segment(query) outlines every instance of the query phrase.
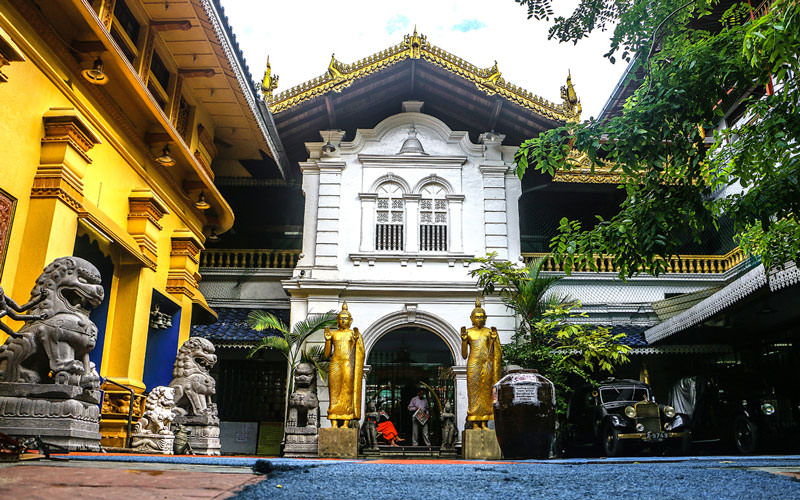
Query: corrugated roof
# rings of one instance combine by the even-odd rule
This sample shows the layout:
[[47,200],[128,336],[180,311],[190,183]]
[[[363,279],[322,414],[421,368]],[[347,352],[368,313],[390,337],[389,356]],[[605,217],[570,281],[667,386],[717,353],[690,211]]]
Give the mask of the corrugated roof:
[[690,308],[704,299],[721,289],[723,287],[712,287],[707,289],[701,290],[694,292],[682,294],[658,301],[653,302],[651,305],[659,320],[664,321]]

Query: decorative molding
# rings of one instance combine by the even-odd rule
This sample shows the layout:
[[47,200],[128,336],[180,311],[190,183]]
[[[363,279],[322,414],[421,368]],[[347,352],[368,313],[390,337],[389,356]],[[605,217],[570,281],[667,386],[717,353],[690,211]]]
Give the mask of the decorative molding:
[[192,298],[199,293],[198,289],[200,253],[203,247],[199,239],[189,229],[179,229],[174,231],[171,239],[170,268],[168,272],[166,288],[167,292],[174,295],[183,295]]
[[351,64],[344,64],[332,57],[325,74],[275,95],[267,94],[265,99],[272,113],[277,113],[330,92],[340,92],[357,80],[408,59],[421,59],[440,67],[458,76],[474,83],[478,89],[488,95],[498,95],[525,108],[530,109],[548,119],[565,122],[578,120],[579,116],[568,103],[556,104],[548,101],[506,81],[501,75],[496,63],[491,68],[480,68],[448,52],[429,43],[426,36],[418,34],[416,30],[410,35],[405,35],[402,42]]
[[52,108],[43,115],[44,135],[42,139],[43,145],[47,143],[67,143],[88,163],[93,162],[87,153],[95,145],[101,142],[84,121],[77,114],[73,108]]
[[159,233],[162,229],[160,218],[169,213],[163,202],[151,191],[147,189],[134,189],[129,196],[128,232],[136,242],[142,255],[146,261],[146,265],[152,269],[156,268],[157,262]]
[[348,256],[355,266],[359,266],[363,263],[373,266],[377,262],[395,262],[405,268],[410,262],[421,268],[425,261],[439,262],[448,262],[450,267],[454,267],[456,263],[460,263],[465,267],[469,267],[469,261],[474,258],[474,254],[452,253],[443,253],[439,254],[431,253],[381,253],[377,251],[373,253],[352,253]]
[[2,277],[3,270],[8,247],[12,225],[16,207],[17,199],[2,189],[0,187],[0,277]]
[[[8,41],[2,36],[0,36],[0,70],[1,70],[3,66],[9,65],[13,62],[20,62],[25,60],[21,53]],[[1,71],[0,72],[0,83],[4,83],[8,81],[8,77]]]
[[604,162],[599,165],[592,163],[587,154],[576,150],[571,150],[567,156],[566,163],[571,166],[566,170],[560,170],[556,172],[553,178],[553,182],[574,183],[601,183],[620,184],[622,181],[621,175],[615,171],[613,164]]

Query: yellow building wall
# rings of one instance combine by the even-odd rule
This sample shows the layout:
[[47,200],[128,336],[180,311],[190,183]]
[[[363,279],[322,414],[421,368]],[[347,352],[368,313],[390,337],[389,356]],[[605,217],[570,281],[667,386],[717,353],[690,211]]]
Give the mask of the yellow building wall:
[[[35,280],[45,265],[58,256],[72,255],[80,215],[57,197],[30,199],[35,176],[43,159],[44,116],[56,108],[72,108],[80,121],[86,124],[99,140],[87,153],[91,160],[83,177],[82,208],[102,223],[102,228],[115,242],[111,252],[115,270],[111,288],[101,376],[110,377],[140,391],[145,389],[142,382],[152,291],[156,290],[176,302],[182,308],[179,344],[189,336],[193,301],[185,294],[168,292],[167,279],[170,270],[173,232],[186,231],[202,243],[203,221],[179,191],[177,183],[163,175],[152,161],[150,152],[131,144],[82,90],[85,83],[59,66],[58,58],[45,47],[34,31],[0,1],[0,35],[15,44],[26,60],[2,67],[9,81],[0,84],[0,142],[3,152],[0,168],[0,187],[17,199],[17,203],[0,284],[7,295],[21,303],[27,301]],[[158,221],[159,229],[151,227],[148,234],[155,235],[156,256],[154,269],[143,264],[140,249],[128,230],[131,209],[129,197],[134,190],[151,191],[167,211]],[[65,161],[80,163],[79,155],[67,151]],[[0,331],[0,344],[7,337]],[[16,329],[22,324],[8,321]],[[191,292],[200,295],[195,287]]]

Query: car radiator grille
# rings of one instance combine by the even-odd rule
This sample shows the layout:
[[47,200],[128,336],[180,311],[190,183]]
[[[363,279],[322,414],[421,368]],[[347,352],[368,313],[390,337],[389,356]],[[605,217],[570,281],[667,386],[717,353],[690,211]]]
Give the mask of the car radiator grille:
[[651,403],[640,403],[635,406],[637,414],[637,423],[643,424],[644,428],[644,432],[657,432],[661,431],[661,427],[659,413],[659,408],[657,404]]

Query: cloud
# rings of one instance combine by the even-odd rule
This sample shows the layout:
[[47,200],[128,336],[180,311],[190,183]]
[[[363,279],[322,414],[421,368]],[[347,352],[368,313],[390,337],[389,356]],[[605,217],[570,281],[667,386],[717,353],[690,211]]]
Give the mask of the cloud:
[[487,25],[477,19],[466,19],[458,24],[454,25],[452,29],[456,31],[465,32],[481,29],[486,27]]
[[404,15],[398,14],[389,19],[386,25],[386,30],[388,34],[393,34],[398,31],[407,29],[410,23],[410,19]]

